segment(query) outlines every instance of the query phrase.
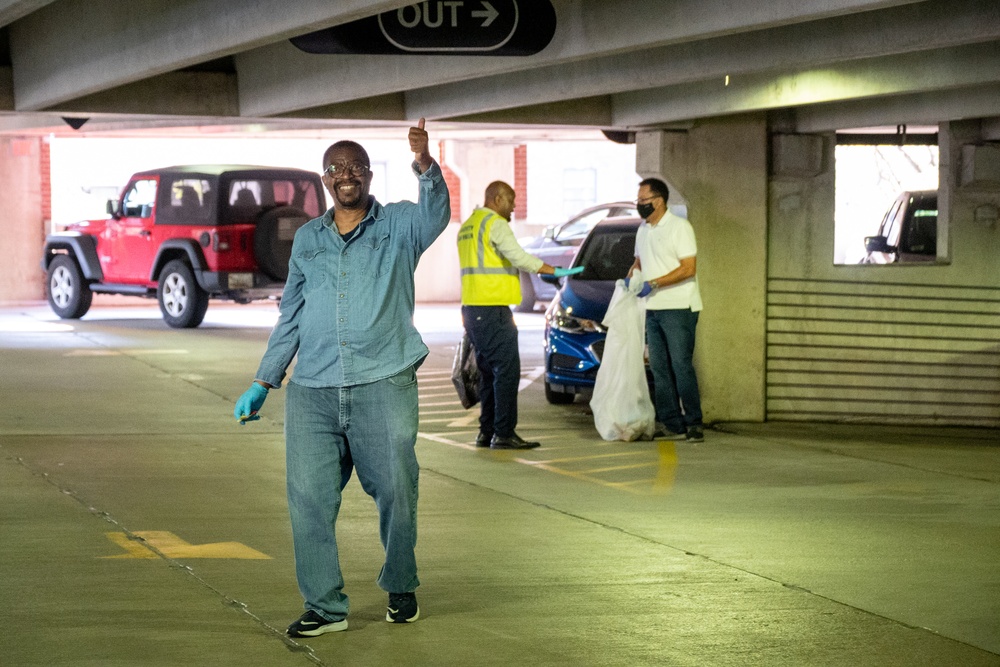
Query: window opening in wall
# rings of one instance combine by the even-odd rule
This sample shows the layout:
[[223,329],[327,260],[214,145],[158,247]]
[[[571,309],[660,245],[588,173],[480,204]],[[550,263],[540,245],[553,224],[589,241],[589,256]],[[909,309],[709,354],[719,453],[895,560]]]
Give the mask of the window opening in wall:
[[596,203],[597,182],[596,169],[589,168],[581,169],[563,169],[563,214],[568,217]]
[[856,133],[838,133],[836,153],[834,264],[925,265],[929,263],[943,263],[937,253],[938,224],[937,196],[939,156],[936,133],[907,134],[903,125],[896,134]]

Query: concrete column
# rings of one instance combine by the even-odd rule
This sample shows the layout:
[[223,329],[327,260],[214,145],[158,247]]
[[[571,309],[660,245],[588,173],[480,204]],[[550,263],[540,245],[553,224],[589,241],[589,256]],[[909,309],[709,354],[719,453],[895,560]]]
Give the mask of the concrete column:
[[660,177],[671,186],[670,204],[686,203],[698,242],[697,270],[704,306],[699,322],[695,358],[702,395],[702,406],[706,421],[763,421],[765,414],[765,375],[768,177],[767,172],[767,126],[763,114],[706,120],[683,132],[653,132],[637,134],[637,172],[643,177]]
[[0,209],[0,246],[4,255],[3,269],[0,273],[0,303],[6,304],[44,299],[44,276],[40,268],[40,262],[46,222],[42,216],[42,180],[41,176],[42,138],[2,136],[0,140],[0,181],[5,187],[3,205]]
[[943,123],[939,127],[940,170],[939,193],[939,258],[946,250],[951,270],[948,279],[955,284],[1000,287],[1000,273],[997,269],[997,259],[1000,254],[1000,155],[995,146],[983,140],[981,123],[978,119]]

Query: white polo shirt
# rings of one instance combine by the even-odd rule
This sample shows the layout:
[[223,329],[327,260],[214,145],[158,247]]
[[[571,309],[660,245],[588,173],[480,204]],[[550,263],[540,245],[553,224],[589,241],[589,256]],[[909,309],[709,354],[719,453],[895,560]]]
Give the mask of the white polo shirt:
[[[666,275],[678,267],[682,258],[695,257],[697,253],[696,241],[693,228],[689,221],[672,213],[668,210],[655,226],[643,221],[637,230],[635,251],[640,260],[642,274],[645,280]],[[690,309],[694,312],[702,311],[702,303],[696,275],[679,283],[656,289],[646,297],[646,308],[654,310],[679,309]]]

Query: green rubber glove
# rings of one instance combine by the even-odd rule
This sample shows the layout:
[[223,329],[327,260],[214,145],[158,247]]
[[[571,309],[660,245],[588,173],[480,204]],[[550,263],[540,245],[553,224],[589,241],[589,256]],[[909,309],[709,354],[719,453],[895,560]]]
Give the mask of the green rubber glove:
[[260,420],[258,413],[262,406],[268,394],[268,389],[257,382],[253,382],[248,390],[237,400],[234,411],[234,417],[238,420],[241,425],[248,421]]

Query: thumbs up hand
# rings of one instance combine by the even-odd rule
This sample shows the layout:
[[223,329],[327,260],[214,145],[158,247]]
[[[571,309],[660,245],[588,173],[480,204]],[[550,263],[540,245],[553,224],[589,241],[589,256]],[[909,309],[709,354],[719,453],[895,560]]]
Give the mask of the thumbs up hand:
[[420,118],[416,127],[409,128],[408,138],[411,150],[422,174],[429,168],[433,161],[428,149],[428,135],[424,128],[425,124],[425,118]]

